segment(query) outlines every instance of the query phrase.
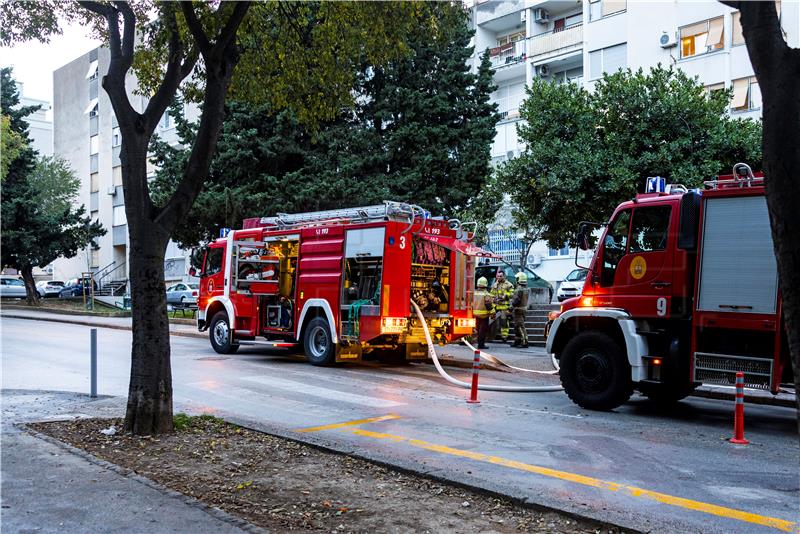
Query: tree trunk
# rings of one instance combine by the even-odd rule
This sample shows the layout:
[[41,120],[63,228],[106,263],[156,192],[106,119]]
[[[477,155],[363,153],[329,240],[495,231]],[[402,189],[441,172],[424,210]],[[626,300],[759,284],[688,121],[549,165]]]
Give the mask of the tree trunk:
[[35,286],[35,280],[32,273],[33,267],[29,265],[24,267],[20,270],[26,289],[26,302],[30,305],[39,305],[39,295],[36,287]]
[[[169,234],[152,220],[150,216],[140,206],[144,203],[132,195],[126,199],[130,248],[129,255],[129,271],[132,303],[132,327],[131,372],[124,429],[137,435],[151,435],[171,432],[173,428],[172,389],[169,324],[167,315],[164,276],[164,260]],[[122,161],[130,181],[146,179],[146,150],[129,146],[123,152]]]

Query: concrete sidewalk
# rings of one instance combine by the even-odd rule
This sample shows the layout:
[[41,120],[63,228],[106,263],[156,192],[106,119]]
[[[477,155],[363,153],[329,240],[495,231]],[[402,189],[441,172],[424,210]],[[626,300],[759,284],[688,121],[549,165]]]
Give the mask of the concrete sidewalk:
[[84,395],[62,392],[3,390],[2,417],[2,509],[0,516],[4,532],[51,532],[55,533],[120,532],[170,533],[175,532],[218,533],[256,532],[260,529],[242,520],[113,465],[49,438],[32,433],[18,426],[25,422],[90,416],[97,417],[117,416],[125,410],[124,399],[114,398],[91,399]]

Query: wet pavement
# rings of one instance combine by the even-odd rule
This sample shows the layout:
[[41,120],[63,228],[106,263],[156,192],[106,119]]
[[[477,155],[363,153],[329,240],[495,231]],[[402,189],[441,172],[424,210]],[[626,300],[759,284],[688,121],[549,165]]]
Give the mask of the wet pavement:
[[[767,532],[779,527],[798,528],[800,490],[797,468],[799,457],[794,410],[771,406],[746,405],[746,434],[752,445],[745,447],[727,443],[732,427],[732,402],[692,398],[664,410],[639,397],[610,413],[589,412],[574,406],[563,393],[520,393],[480,392],[478,405],[466,404],[467,391],[449,385],[427,364],[392,366],[371,364],[316,368],[280,352],[243,347],[237,355],[223,356],[213,353],[206,340],[175,336],[172,341],[172,363],[176,406],[197,412],[215,413],[245,425],[530,502],[645,531]],[[88,330],[86,326],[13,319],[3,315],[3,387],[88,391]],[[130,333],[123,330],[99,329],[100,393],[125,396],[129,370]],[[558,384],[558,377],[483,370],[481,383],[520,385]],[[489,348],[515,366],[546,369],[550,359],[540,350],[518,351],[496,345]],[[441,352],[471,361],[470,349],[448,345]],[[449,367],[448,371],[461,380],[468,380],[469,370]],[[310,427],[314,430],[300,434],[295,430]],[[39,330],[34,344],[30,334]]]

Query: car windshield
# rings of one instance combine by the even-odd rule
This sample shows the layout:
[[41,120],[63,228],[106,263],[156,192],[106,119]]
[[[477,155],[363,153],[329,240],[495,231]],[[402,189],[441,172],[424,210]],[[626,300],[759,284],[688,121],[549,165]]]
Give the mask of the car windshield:
[[193,283],[195,284],[187,284],[189,288],[194,289],[196,289],[195,290],[199,288],[199,284]]
[[19,286],[23,286],[24,284],[21,280],[15,279],[8,279],[7,284],[10,285]]
[[567,281],[585,281],[588,271],[581,269],[571,271],[566,278]]

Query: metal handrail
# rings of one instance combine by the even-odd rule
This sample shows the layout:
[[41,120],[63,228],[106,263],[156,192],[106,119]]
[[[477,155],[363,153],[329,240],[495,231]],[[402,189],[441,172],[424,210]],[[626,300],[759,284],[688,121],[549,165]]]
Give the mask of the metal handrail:
[[584,24],[582,20],[581,22],[575,23],[561,28],[555,29],[550,30],[526,37],[525,40],[530,40],[549,35],[562,32],[571,29],[575,28]]
[[98,286],[101,290],[102,289],[104,285],[103,281],[114,272],[118,269],[125,266],[126,264],[127,263],[123,262],[118,265],[106,273],[105,273],[97,280]]

